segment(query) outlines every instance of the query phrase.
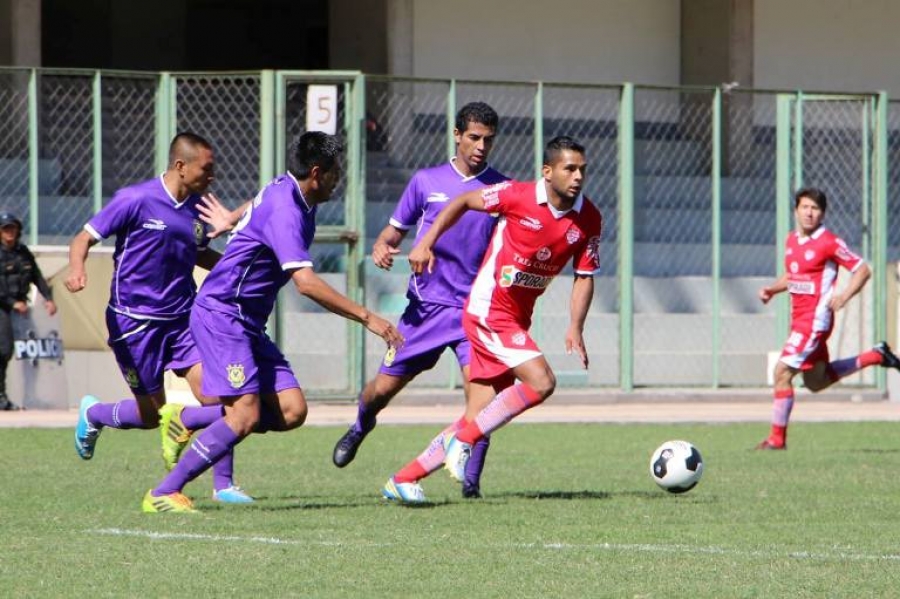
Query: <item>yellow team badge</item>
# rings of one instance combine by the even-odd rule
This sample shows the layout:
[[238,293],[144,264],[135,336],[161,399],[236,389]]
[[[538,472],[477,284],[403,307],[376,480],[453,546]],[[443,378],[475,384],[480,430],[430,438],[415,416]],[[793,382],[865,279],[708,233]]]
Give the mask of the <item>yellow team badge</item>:
[[394,346],[389,346],[385,354],[383,361],[384,366],[391,366],[396,358],[396,354],[397,350]]
[[200,246],[204,245],[206,234],[204,223],[197,219],[193,219],[193,226],[196,244]]
[[131,388],[137,388],[139,385],[139,380],[137,372],[134,368],[129,368],[124,371],[124,376],[127,383]]
[[238,389],[246,382],[243,364],[231,364],[227,366],[228,376],[228,380],[233,388]]

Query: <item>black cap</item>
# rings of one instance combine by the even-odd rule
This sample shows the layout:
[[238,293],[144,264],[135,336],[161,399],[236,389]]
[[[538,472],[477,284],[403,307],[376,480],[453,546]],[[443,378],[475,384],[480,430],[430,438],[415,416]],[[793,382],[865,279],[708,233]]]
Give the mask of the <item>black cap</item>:
[[0,228],[2,228],[12,224],[17,226],[21,232],[22,228],[22,222],[13,214],[9,212],[2,212],[0,215]]

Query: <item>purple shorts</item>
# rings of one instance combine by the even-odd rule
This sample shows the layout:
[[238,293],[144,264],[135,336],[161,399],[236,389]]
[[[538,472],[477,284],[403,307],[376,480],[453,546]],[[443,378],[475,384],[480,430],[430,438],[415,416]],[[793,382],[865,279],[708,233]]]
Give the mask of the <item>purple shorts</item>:
[[177,370],[189,367],[200,362],[201,358],[190,332],[188,314],[173,320],[141,320],[107,309],[106,320],[109,335],[108,342],[127,383],[136,395],[146,395],[155,393],[163,388],[165,370]]
[[203,363],[202,393],[210,397],[237,396],[251,393],[260,394],[277,392],[290,388],[301,388],[287,360],[265,333],[248,326],[233,316],[211,311],[195,304],[190,317],[190,330],[195,340]]
[[395,376],[414,376],[435,366],[445,349],[452,348],[461,367],[468,365],[470,361],[470,345],[461,324],[462,308],[422,302],[411,300],[398,323],[398,329],[405,339],[404,345],[398,350],[388,349],[378,372]]

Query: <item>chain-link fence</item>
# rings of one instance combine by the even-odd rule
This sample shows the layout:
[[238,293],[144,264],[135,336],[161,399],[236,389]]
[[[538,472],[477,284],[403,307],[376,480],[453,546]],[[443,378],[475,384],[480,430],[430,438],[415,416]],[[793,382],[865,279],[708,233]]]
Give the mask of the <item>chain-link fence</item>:
[[[826,188],[831,199],[827,224],[868,258],[885,252],[891,261],[900,258],[900,227],[888,226],[885,248],[871,234],[877,203],[886,202],[891,224],[900,210],[900,107],[891,102],[886,127],[875,120],[874,96],[823,96],[736,89],[633,87],[633,106],[622,104],[624,86],[436,80],[367,76],[359,95],[352,78],[333,77],[339,134],[362,142],[363,150],[346,158],[348,176],[319,214],[319,225],[331,231],[315,251],[317,267],[337,288],[365,296],[370,307],[395,319],[404,308],[408,269],[401,259],[391,274],[374,269],[334,236],[333,229],[358,227],[359,242],[368,252],[415,170],[444,162],[454,153],[453,116],[467,101],[486,101],[502,118],[490,164],[513,178],[532,179],[539,173],[543,143],[559,134],[572,135],[587,147],[589,170],[586,193],[604,213],[603,262],[585,335],[593,367],[586,373],[564,352],[561,332],[567,327],[569,286],[563,280],[552,285],[538,307],[534,332],[564,385],[617,387],[628,380],[623,369],[633,367],[634,386],[733,386],[766,384],[768,352],[779,349],[785,333],[778,323],[788,307],[760,305],[755,290],[779,274],[780,233],[790,226],[789,190],[802,183]],[[329,76],[291,73],[278,80],[278,95],[267,92],[265,73],[169,74],[7,69],[0,74],[0,206],[22,215],[33,242],[63,244],[119,187],[156,175],[164,166],[164,149],[174,132],[189,129],[211,139],[217,155],[215,192],[232,206],[252,196],[275,171],[267,156],[285,156],[281,147],[306,128],[308,87]],[[278,338],[310,390],[355,390],[359,380],[350,364],[358,354],[367,377],[374,373],[384,348],[369,335],[356,352],[347,324],[287,290],[280,299]],[[856,316],[846,318],[837,332],[835,346],[843,355],[871,343],[885,315],[865,293]],[[456,362],[448,356],[413,383],[418,386],[459,386]],[[887,166],[891,201],[871,174]],[[887,138],[888,156],[878,156],[875,140],[880,134]],[[343,360],[347,366],[339,373],[327,366]],[[619,229],[625,216],[634,229]],[[363,219],[352,216],[363,205]],[[871,376],[854,382],[871,385]]]

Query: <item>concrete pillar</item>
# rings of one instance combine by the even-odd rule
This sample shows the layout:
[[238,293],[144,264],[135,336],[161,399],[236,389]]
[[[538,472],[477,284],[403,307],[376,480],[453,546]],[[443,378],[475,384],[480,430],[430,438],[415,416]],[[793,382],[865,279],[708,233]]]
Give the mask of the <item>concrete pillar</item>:
[[[681,83],[685,85],[725,85],[726,91],[735,83],[740,88],[752,88],[754,84],[753,0],[681,0]],[[738,174],[742,163],[736,158],[747,152],[746,145],[752,143],[752,124],[753,94],[725,93],[723,97],[723,175]]]
[[387,48],[387,7],[389,0],[329,0],[329,21],[332,25],[329,34],[329,68],[337,70],[359,70],[371,74],[382,74],[388,72]]
[[414,40],[413,34],[414,16],[414,0],[387,0],[387,72],[392,75],[399,76],[414,76],[414,56],[413,52]]
[[0,65],[9,66],[37,67],[41,66],[41,0],[0,0]]

